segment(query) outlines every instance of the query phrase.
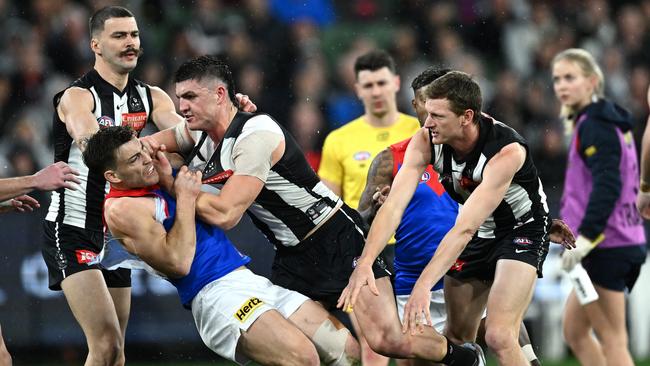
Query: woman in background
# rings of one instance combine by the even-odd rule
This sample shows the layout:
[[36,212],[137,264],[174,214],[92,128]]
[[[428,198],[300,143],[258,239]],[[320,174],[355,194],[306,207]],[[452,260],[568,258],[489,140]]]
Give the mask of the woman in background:
[[578,236],[575,249],[562,253],[562,268],[568,272],[581,262],[598,292],[599,299],[583,306],[579,302],[574,291],[569,295],[565,309],[563,328],[565,338],[575,355],[583,365],[605,365],[630,366],[634,364],[628,349],[624,291],[632,289],[645,258],[645,237],[642,221],[635,207],[635,201],[639,186],[637,154],[632,133],[632,120],[628,111],[603,97],[604,81],[603,73],[591,54],[583,49],[567,49],[556,55],[552,62],[552,72],[555,95],[562,105],[561,115],[571,129],[572,135],[561,206],[561,217]]

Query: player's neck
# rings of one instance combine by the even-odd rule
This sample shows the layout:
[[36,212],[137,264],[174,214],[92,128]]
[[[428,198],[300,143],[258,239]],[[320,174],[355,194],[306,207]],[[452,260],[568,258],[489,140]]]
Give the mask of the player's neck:
[[369,113],[365,113],[364,118],[371,126],[376,127],[388,127],[394,125],[399,119],[399,112],[396,110],[390,111],[385,114],[380,116]]
[[97,60],[94,67],[100,76],[106,81],[112,85],[118,90],[123,91],[126,86],[128,82],[128,73],[123,74],[117,72],[112,69],[104,62],[100,60]]
[[229,105],[221,111],[214,124],[213,128],[207,132],[209,137],[216,143],[220,142],[223,138],[227,129],[237,113],[238,109],[230,102]]
[[463,160],[473,151],[479,139],[479,125],[475,123],[471,123],[471,124],[467,126],[465,131],[463,133],[462,137],[457,139],[450,144],[454,151],[455,158]]

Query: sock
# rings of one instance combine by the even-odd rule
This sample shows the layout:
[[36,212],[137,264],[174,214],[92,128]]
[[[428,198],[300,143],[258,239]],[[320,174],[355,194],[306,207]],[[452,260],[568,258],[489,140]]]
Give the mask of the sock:
[[445,336],[445,338],[447,341],[447,352],[443,359],[439,361],[445,365],[452,366],[458,366],[473,365],[477,358],[477,356],[475,352],[467,348],[457,345],[452,342]]
[[522,347],[521,348],[526,358],[533,366],[537,366],[541,365],[535,353],[531,344],[527,344]]

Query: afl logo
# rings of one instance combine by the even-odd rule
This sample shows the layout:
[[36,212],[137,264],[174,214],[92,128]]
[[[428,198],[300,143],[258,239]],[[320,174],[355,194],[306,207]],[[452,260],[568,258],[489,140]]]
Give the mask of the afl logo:
[[353,155],[353,159],[357,161],[361,161],[368,160],[371,156],[370,152],[364,151],[359,151],[361,152],[357,152]]
[[429,173],[425,171],[422,175],[421,178],[421,182],[423,183],[428,181],[431,177]]
[[116,125],[113,119],[107,116],[102,116],[97,119],[100,128],[104,128]]

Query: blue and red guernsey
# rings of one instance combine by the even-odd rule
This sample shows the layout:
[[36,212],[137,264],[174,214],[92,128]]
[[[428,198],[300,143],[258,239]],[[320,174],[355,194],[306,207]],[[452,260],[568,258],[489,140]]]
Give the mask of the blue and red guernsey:
[[[419,276],[432,257],[442,239],[453,226],[458,212],[458,205],[444,189],[431,165],[428,165],[413,196],[405,210],[404,214],[395,234],[396,241],[394,266],[395,270],[395,294],[400,295],[407,295],[411,293],[413,287]],[[390,146],[394,164],[393,173],[393,179],[403,163],[405,152],[411,138]],[[441,289],[443,285],[441,280],[434,286],[433,290]]]
[[[240,253],[229,240],[220,228],[206,224],[197,218],[196,223],[196,248],[189,274],[180,278],[168,278],[168,281],[176,287],[182,303],[186,308],[190,308],[191,302],[198,292],[206,285],[222,277],[236,269],[250,262],[250,258]],[[176,200],[156,186],[151,187],[132,190],[116,190],[112,188],[105,199],[116,197],[150,197],[158,199],[164,204],[164,217],[157,217],[167,232],[173,227],[176,211]]]

